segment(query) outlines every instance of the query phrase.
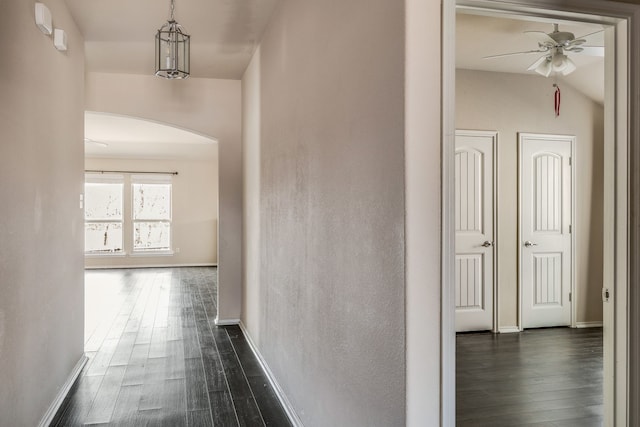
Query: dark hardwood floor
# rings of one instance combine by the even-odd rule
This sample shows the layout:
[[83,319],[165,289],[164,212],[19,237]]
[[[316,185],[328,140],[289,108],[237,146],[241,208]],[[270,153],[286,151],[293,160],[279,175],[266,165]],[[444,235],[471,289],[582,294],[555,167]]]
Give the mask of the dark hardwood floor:
[[291,426],[285,413],[238,326],[220,327],[215,326],[217,273],[215,268],[191,268],[96,270],[86,272],[86,353],[90,359],[57,416],[54,425],[59,426],[224,426]]
[[518,334],[465,333],[457,335],[457,382],[456,417],[458,426],[515,426],[579,427],[603,426],[603,337],[601,328],[580,329],[560,328],[527,330]]

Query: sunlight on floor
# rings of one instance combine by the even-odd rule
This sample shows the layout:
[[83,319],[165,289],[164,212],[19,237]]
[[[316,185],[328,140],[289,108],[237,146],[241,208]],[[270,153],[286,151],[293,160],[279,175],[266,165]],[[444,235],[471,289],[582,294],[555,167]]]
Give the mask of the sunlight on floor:
[[[120,311],[128,293],[130,284],[128,272],[123,270],[85,270],[85,351],[89,352],[97,350],[90,340],[94,336],[103,336],[102,329],[111,327],[114,319]],[[137,273],[138,279],[156,280],[164,277],[170,280],[170,272],[160,272],[156,269],[151,269]],[[113,274],[118,274],[117,279]]]

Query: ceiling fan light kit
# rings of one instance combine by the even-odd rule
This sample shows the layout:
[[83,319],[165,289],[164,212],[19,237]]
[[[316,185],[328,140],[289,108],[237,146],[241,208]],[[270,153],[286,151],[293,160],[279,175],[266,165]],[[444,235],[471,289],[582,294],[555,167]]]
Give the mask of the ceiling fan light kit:
[[565,76],[571,73],[577,69],[575,63],[568,57],[566,53],[576,54],[580,53],[589,55],[600,56],[604,56],[604,48],[595,46],[582,46],[586,42],[585,38],[594,34],[601,32],[602,30],[577,38],[571,32],[558,31],[558,24],[554,24],[554,31],[550,33],[545,33],[541,31],[526,31],[525,33],[535,38],[538,43],[538,49],[526,51],[494,55],[483,57],[486,59],[492,59],[525,54],[538,53],[543,53],[544,55],[534,62],[527,70],[533,71],[545,77],[549,77],[552,73],[561,74]]
[[171,79],[184,79],[190,76],[190,35],[187,34],[182,26],[175,21],[174,16],[174,0],[171,0],[170,7],[170,19],[157,31],[155,39],[155,76]]
[[542,57],[540,58],[530,66],[528,70],[532,70],[545,77],[549,77],[552,72],[560,73],[565,76],[576,70],[576,65],[569,57],[560,51],[557,51],[550,55]]

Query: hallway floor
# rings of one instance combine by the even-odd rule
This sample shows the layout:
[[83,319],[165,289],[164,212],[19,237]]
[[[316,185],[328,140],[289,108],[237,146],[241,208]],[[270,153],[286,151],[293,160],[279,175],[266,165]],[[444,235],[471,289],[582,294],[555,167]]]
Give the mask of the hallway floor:
[[603,337],[602,328],[577,329],[564,328],[528,329],[518,334],[465,333],[457,335],[457,389],[456,410],[457,426],[499,426],[580,427],[603,426]]
[[108,270],[89,270],[85,272],[86,329],[85,352],[90,359],[57,416],[57,426],[195,426],[291,426],[285,413],[239,327],[219,327],[215,326],[217,273],[216,268],[179,268]]

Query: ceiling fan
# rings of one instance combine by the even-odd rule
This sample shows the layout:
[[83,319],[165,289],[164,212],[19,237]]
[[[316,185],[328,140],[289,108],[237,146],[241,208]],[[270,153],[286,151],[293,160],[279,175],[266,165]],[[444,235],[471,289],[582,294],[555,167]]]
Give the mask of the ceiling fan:
[[553,32],[549,33],[545,33],[541,31],[526,31],[525,33],[535,38],[538,43],[538,49],[525,51],[486,56],[484,59],[492,59],[518,55],[538,53],[544,53],[528,69],[547,77],[553,72],[560,73],[563,75],[567,75],[576,70],[576,65],[567,55],[567,53],[576,54],[583,54],[595,56],[604,56],[604,47],[596,46],[585,46],[586,41],[586,37],[602,32],[603,30],[596,31],[577,38],[570,32],[559,31],[558,24],[553,24]]
[[108,143],[100,141],[98,141],[88,138],[84,138],[84,140],[85,144],[89,145],[93,145],[105,148],[108,147]]

